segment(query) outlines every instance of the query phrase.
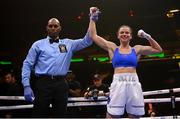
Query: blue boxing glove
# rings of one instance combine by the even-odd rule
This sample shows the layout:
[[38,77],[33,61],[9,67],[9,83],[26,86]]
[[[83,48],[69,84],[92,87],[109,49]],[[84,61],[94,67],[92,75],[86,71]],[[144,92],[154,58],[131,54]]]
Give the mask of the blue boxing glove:
[[34,94],[30,86],[25,86],[24,89],[24,94],[25,100],[29,102],[33,102],[34,98]]
[[100,13],[101,13],[97,7],[91,7],[90,10],[90,14],[89,14],[91,21],[92,19],[95,23],[96,22],[98,21],[98,17]]

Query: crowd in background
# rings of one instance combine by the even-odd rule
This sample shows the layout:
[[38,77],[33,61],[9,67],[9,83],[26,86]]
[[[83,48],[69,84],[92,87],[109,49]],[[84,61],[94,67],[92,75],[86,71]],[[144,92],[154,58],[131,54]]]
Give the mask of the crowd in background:
[[[69,71],[66,78],[67,81],[69,86],[69,97],[82,97],[87,98],[91,97],[97,100],[95,96],[96,91],[98,91],[98,96],[108,96],[109,88],[112,74],[109,71],[108,73],[96,72],[91,74],[90,79],[84,79],[89,83],[87,87],[83,89],[83,84],[78,80],[76,75],[73,71]],[[0,95],[3,96],[23,96],[23,90],[21,82],[21,80],[18,75],[12,70],[8,70],[10,71],[5,71],[1,73],[0,84]],[[91,106],[93,107],[72,107],[68,108],[68,112],[67,116],[70,117],[94,117],[98,118],[101,117],[101,118],[105,117],[106,110],[106,106],[101,106],[95,107]],[[21,117],[25,116],[26,117],[30,117],[31,109],[26,109],[28,110],[16,110],[18,111],[13,110],[5,111],[1,111],[0,116],[1,117],[9,118],[14,117]],[[146,115],[144,116],[155,116],[159,114],[160,110],[157,109],[161,105],[149,103],[145,105],[146,109]],[[15,105],[30,104],[24,101],[4,101],[0,100],[1,104],[1,106],[8,105]],[[97,109],[102,111],[96,111],[98,110]],[[20,112],[24,112],[23,114]]]

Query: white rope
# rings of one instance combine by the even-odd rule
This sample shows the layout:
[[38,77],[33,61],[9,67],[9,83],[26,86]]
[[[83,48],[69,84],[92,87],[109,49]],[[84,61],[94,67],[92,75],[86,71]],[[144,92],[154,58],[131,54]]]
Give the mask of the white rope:
[[[180,92],[180,88],[176,88],[172,89],[168,89],[161,90],[149,91],[143,92],[144,97],[145,96],[150,95],[154,95],[163,94],[170,93],[170,90],[171,90],[175,93]],[[25,100],[24,97],[25,96],[0,96],[0,100]],[[93,99],[91,98],[93,97],[86,99],[83,97],[72,97],[67,99],[69,100],[67,101],[92,101]],[[103,96],[99,96],[98,99],[99,100],[107,100],[107,97]]]
[[[94,101],[93,97],[86,98],[82,97],[72,97],[68,98],[68,101],[72,102],[70,101],[77,101],[75,102],[80,101],[82,102],[83,100],[83,102],[90,101]],[[107,99],[107,97],[103,96],[98,96],[98,101],[106,101]]]
[[170,93],[170,90],[171,90],[175,93],[180,92],[180,88],[173,88],[175,89],[169,89],[159,90],[151,91],[143,92],[143,94],[144,96],[151,95],[163,94]]
[[[156,103],[167,102],[171,102],[171,98],[157,98],[153,99],[144,99],[144,102],[147,103]],[[175,102],[179,102],[180,101],[180,97],[176,97],[175,100]]]
[[[78,102],[68,103],[68,105],[66,106],[71,107],[86,106],[97,106],[106,105],[107,103],[107,101],[100,101],[98,102]],[[28,109],[33,107],[33,104],[28,104],[30,105],[22,105],[8,106],[0,106],[0,110],[5,110],[20,109]],[[51,105],[50,106],[51,108]]]
[[33,104],[28,104],[30,105],[22,105],[8,106],[0,106],[0,110],[8,110],[21,109],[28,109],[33,107]]
[[[97,102],[93,101],[94,102],[90,101],[92,102],[77,102],[67,103],[69,104],[66,106],[70,107],[74,107],[79,106],[77,107],[82,106],[99,106],[106,105],[107,103],[107,101],[97,101],[99,102],[95,101]],[[33,105],[31,104],[29,105],[23,105],[9,106],[0,106],[0,110],[5,110],[20,109],[28,109],[33,107]],[[154,103],[169,102],[171,102],[171,98],[159,98],[155,99],[144,99],[145,104],[146,103],[151,103],[149,102]],[[180,97],[176,97],[178,98],[175,98],[175,102],[179,102],[180,101]]]
[[25,96],[0,96],[0,100],[25,100],[24,97]]
[[[0,100],[25,100],[24,97],[25,96],[0,96]],[[87,98],[81,97],[70,97],[69,96],[68,101],[72,102],[73,101],[94,101],[92,97]],[[107,100],[107,97],[103,96],[99,96],[98,99],[99,100],[104,101],[102,100]]]

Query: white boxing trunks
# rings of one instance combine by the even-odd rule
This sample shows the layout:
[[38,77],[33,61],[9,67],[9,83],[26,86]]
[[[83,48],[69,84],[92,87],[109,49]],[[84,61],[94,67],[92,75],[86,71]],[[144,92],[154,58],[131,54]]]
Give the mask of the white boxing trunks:
[[107,105],[107,111],[110,115],[119,116],[123,115],[124,113],[125,108],[128,114],[139,115],[144,115],[145,112],[144,107],[144,99],[140,82],[139,81],[138,77],[136,73],[123,73],[119,74],[114,74],[112,84],[111,82],[110,91],[109,99]]

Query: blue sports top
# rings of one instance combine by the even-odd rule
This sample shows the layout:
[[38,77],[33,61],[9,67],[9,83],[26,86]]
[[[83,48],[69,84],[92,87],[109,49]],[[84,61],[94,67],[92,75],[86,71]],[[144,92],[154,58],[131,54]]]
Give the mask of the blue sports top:
[[119,48],[116,48],[114,52],[114,57],[113,55],[112,62],[113,68],[122,67],[135,67],[136,69],[138,62],[135,50],[136,49],[132,48],[131,53],[127,54],[123,54],[119,52]]

